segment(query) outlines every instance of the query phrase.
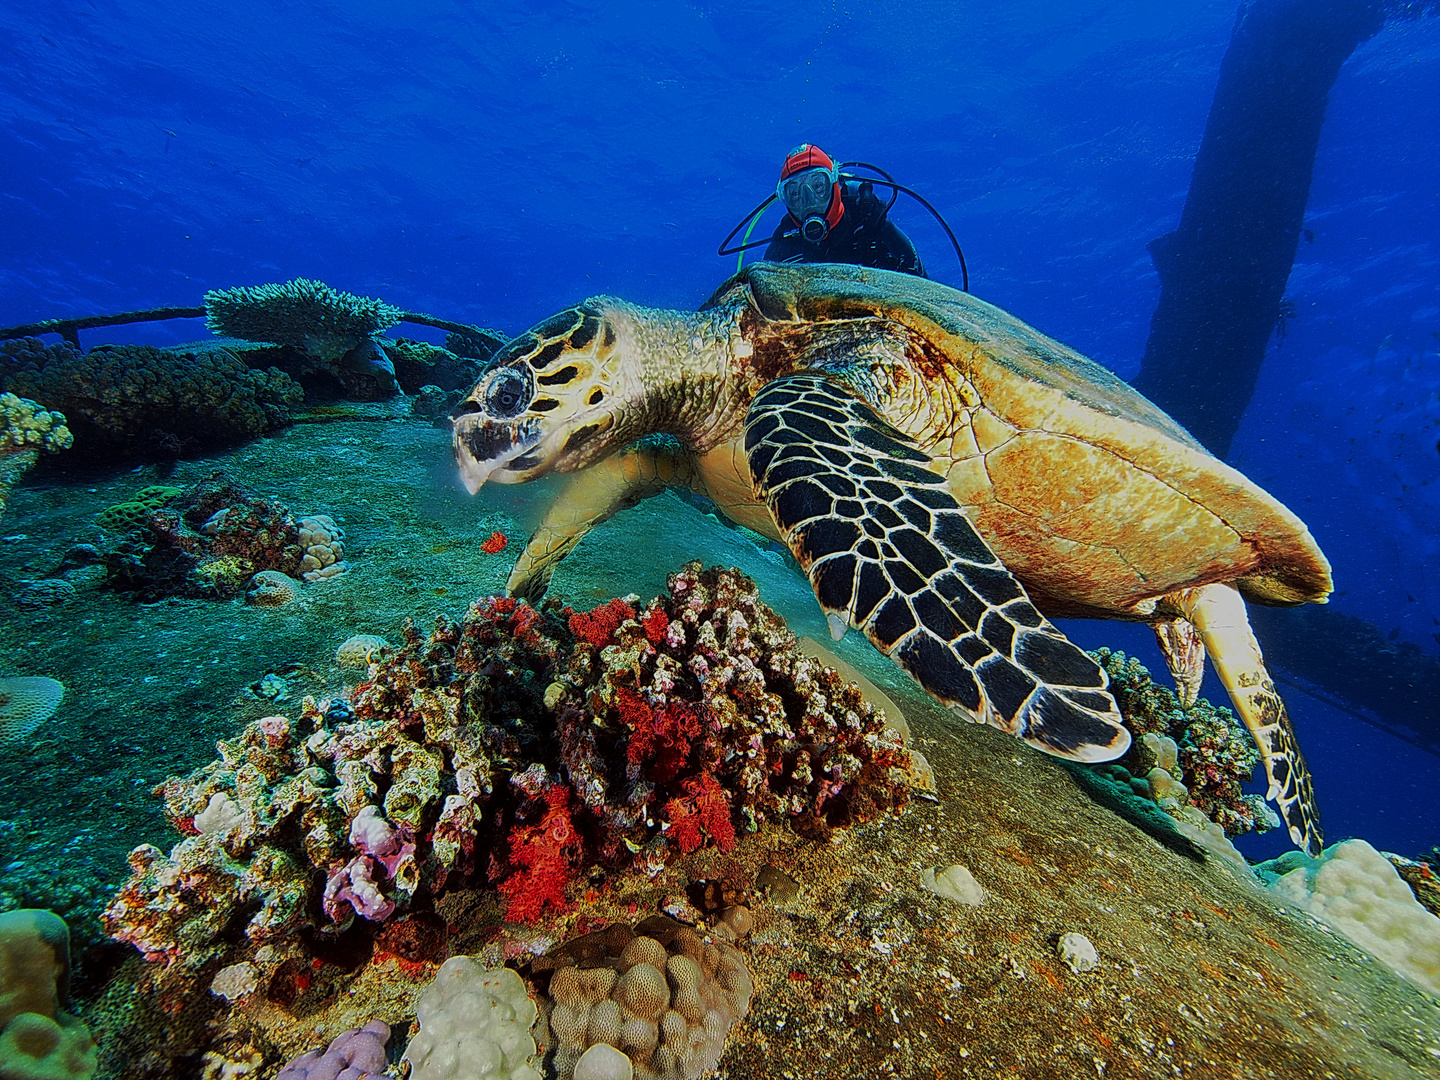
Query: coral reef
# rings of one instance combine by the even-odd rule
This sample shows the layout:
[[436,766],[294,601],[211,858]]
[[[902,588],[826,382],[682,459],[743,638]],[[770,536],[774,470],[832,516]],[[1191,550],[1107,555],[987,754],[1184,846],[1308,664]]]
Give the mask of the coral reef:
[[4,511],[10,491],[23,475],[36,463],[41,452],[58,452],[73,445],[73,437],[66,425],[66,417],[61,413],[48,411],[35,401],[19,397],[12,393],[2,393],[0,397],[0,515]]
[[[623,600],[579,616],[568,608],[539,611],[505,597],[476,601],[459,624],[441,617],[428,637],[407,623],[400,646],[371,657],[367,677],[346,700],[307,701],[298,719],[268,716],[219,746],[220,759],[187,778],[172,777],[155,790],[183,839],[168,856],[147,845],[131,853],[132,876],[105,913],[109,932],[165,966],[155,974],[162,996],[172,1001],[223,965],[250,959],[271,981],[301,934],[355,932],[404,912],[421,912],[449,887],[497,882],[508,918],[525,921],[568,908],[570,885],[591,864],[650,873],[706,843],[725,849],[769,819],[813,837],[905,804],[912,758],[856,688],[796,649],[793,637],[743,574],[691,564],[670,577],[671,596],[654,599],[641,616]],[[609,637],[603,648],[570,632],[569,623]]]
[[7,342],[7,351],[0,355],[0,387],[64,412],[76,442],[75,453],[92,460],[112,461],[115,456],[170,460],[198,449],[244,441],[290,423],[290,409],[303,399],[299,386],[279,369],[253,370],[225,348],[160,349],[143,345],[100,346],[84,354],[65,346],[15,351],[16,342]]
[[[1201,698],[1189,709],[1184,709],[1173,691],[1153,681],[1146,667],[1122,652],[1101,648],[1092,654],[1108,672],[1113,693],[1126,725],[1136,737],[1129,752],[1109,769],[1114,776],[1116,764],[1126,771],[1123,780],[1145,776],[1158,766],[1156,741],[1143,738],[1151,734],[1170,738],[1177,749],[1178,778],[1167,768],[1165,780],[1178,779],[1183,787],[1174,791],[1162,782],[1162,791],[1151,791],[1148,779],[1144,790],[1177,816],[1185,805],[1197,809],[1229,836],[1270,827],[1271,821],[1254,798],[1242,792],[1242,785],[1251,779],[1260,757],[1254,741],[1228,708],[1215,706]],[[1166,796],[1172,796],[1173,806],[1167,806]]]
[[[134,501],[107,510],[101,515],[118,527],[138,521],[103,554],[108,586],[148,602],[171,596],[228,599],[253,591],[252,602],[275,606],[292,598],[307,559],[322,569],[321,577],[336,573],[339,529],[328,517],[304,518],[297,522],[285,506],[250,492],[219,470],[175,495],[163,494],[171,489],[145,488]],[[290,580],[290,585],[274,576],[255,581],[257,574],[271,571]]]
[[64,686],[53,678],[33,676],[0,678],[0,745],[24,739],[57,711],[64,695]]
[[531,964],[532,975],[549,974],[545,1005],[547,1060],[560,1080],[570,1080],[583,1053],[595,1045],[607,1044],[625,1053],[639,1075],[658,1080],[693,1080],[716,1068],[731,1028],[748,1013],[754,986],[741,954],[722,940],[706,940],[693,929],[658,915],[634,927],[617,924],[572,940]]
[[21,909],[0,913],[0,1075],[17,1078],[45,1078],[49,1080],[87,1080],[96,1071],[96,1048],[86,1027],[61,1009],[66,997],[69,974],[69,933],[63,919],[48,910]]
[[456,355],[487,362],[493,353],[510,340],[508,336],[495,330],[476,328],[465,332],[448,332],[445,341],[445,349]]
[[335,290],[319,281],[300,278],[288,282],[208,291],[204,298],[207,325],[214,334],[292,346],[325,363],[338,362],[345,354],[401,320],[405,312],[382,301]]

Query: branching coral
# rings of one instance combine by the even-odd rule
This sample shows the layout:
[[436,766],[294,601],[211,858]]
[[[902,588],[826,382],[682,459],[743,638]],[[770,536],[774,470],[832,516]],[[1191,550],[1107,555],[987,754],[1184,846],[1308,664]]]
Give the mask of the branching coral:
[[1259,752],[1253,740],[1227,707],[1216,707],[1201,697],[1189,710],[1182,708],[1173,691],[1153,681],[1145,667],[1123,653],[1103,648],[1093,654],[1110,676],[1111,688],[1125,723],[1136,737],[1130,752],[1118,763],[1142,777],[1156,764],[1143,736],[1153,733],[1173,739],[1178,749],[1178,765],[1189,802],[1232,836],[1267,827],[1264,817],[1257,820],[1258,800],[1242,792],[1259,762]]
[[366,340],[401,321],[405,312],[378,299],[362,297],[335,290],[319,281],[301,278],[282,283],[214,290],[204,294],[207,326],[217,335],[293,346],[327,363],[336,361]]
[[226,348],[169,350],[145,346],[100,346],[83,355],[64,346],[18,350],[12,341],[0,361],[0,383],[4,389],[33,399],[64,413],[76,441],[75,452],[90,457],[136,456],[171,459],[199,448],[242,441],[289,424],[290,409],[303,399],[299,386],[279,369],[253,370]]
[[41,451],[56,452],[69,448],[73,443],[73,437],[66,425],[66,417],[61,413],[48,411],[36,402],[7,392],[0,395],[0,514],[4,511],[10,491],[18,480],[35,464]]

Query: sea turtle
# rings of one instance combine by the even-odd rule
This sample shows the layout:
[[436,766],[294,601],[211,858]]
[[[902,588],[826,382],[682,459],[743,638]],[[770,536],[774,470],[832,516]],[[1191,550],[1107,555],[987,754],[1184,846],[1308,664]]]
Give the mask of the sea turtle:
[[938,700],[1061,758],[1093,763],[1121,756],[1129,744],[1103,670],[1044,616],[1133,619],[1154,624],[1183,695],[1191,700],[1207,652],[1260,748],[1274,799],[1296,844],[1315,854],[1322,845],[1311,779],[1249,624],[1244,599],[1283,605],[1325,601],[1331,588],[1329,566],[1304,525],[1275,499],[1209,453],[1163,412],[1104,368],[976,297],[915,276],[845,265],[758,263],[727,280],[698,312],[655,310],[600,296],[558,313],[504,346],[454,416],[454,449],[465,486],[525,482],[552,471],[578,472],[528,543],[506,585],[511,595],[539,599],[556,565],[588,530],[617,511],[674,484],[703,492],[733,520],[787,544],[807,574],[836,638],[853,625]]

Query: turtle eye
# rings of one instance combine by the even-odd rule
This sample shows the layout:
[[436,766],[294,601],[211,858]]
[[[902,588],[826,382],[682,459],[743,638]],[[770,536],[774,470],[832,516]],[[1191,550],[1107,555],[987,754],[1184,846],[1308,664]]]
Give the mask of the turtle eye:
[[530,396],[529,381],[521,372],[513,368],[506,368],[497,373],[486,393],[486,407],[490,414],[499,418],[510,418],[519,414],[529,402]]

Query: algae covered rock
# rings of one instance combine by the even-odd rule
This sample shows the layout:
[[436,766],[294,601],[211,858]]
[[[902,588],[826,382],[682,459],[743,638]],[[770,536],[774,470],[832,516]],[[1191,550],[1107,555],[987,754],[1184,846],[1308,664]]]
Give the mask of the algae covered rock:
[[86,458],[110,461],[114,456],[171,459],[200,449],[245,441],[290,423],[290,411],[304,397],[299,386],[279,369],[252,370],[230,350],[220,346],[161,349],[146,345],[100,346],[82,354],[67,345],[16,352],[12,341],[0,359],[0,383],[6,391],[32,398],[49,409],[62,411],[75,438],[75,452]]

